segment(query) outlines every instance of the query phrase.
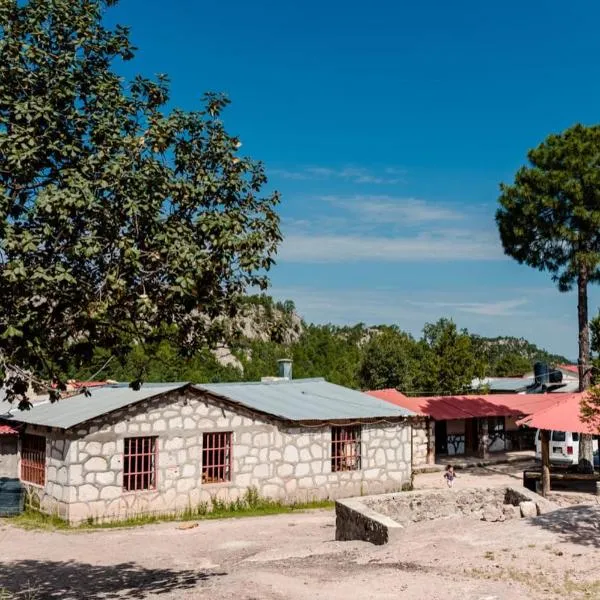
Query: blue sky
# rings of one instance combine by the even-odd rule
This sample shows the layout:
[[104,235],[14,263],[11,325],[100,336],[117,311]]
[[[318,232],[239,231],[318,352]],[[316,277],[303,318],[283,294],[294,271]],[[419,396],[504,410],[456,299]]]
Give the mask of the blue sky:
[[[600,37],[597,33],[600,5],[587,1],[544,0],[489,2],[474,0],[452,3],[434,0],[427,3],[382,1],[226,2],[123,0],[107,14],[107,22],[131,25],[133,42],[140,48],[134,61],[120,68],[125,75],[167,73],[172,80],[172,104],[188,109],[198,108],[203,91],[225,91],[233,102],[224,115],[229,132],[240,135],[246,153],[265,162],[271,185],[282,193],[281,217],[285,237],[272,278],[274,296],[293,299],[302,315],[315,322],[354,323],[395,323],[418,336],[424,323],[448,315],[460,326],[485,335],[520,335],[553,351],[576,357],[576,297],[556,291],[549,277],[504,257],[493,220],[500,181],[509,181],[529,150],[548,134],[578,122],[597,123],[600,112]],[[591,291],[590,314],[597,313],[600,293]]]

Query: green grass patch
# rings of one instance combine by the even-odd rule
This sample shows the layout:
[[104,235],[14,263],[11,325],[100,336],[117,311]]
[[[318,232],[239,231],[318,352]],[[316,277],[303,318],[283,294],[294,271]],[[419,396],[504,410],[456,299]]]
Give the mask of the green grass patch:
[[27,510],[19,516],[6,519],[12,524],[25,529],[82,531],[89,530],[113,528],[134,527],[165,522],[208,520],[213,519],[250,517],[292,513],[302,511],[320,509],[330,509],[334,507],[334,502],[330,500],[316,500],[290,504],[286,504],[280,501],[260,497],[256,489],[249,489],[242,498],[234,501],[224,501],[214,497],[210,503],[204,502],[194,507],[189,507],[179,513],[150,514],[133,515],[127,518],[107,521],[91,518],[78,525],[70,525],[58,516],[44,514],[32,509]]

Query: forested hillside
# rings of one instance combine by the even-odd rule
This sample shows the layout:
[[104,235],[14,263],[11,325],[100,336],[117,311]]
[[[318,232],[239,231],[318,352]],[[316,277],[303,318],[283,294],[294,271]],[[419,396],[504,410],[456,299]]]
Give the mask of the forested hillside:
[[[355,388],[368,389],[395,387],[409,394],[454,393],[464,392],[474,377],[493,376],[519,376],[531,371],[533,362],[541,360],[554,364],[569,362],[565,357],[552,355],[525,340],[507,337],[486,338],[458,329],[452,321],[445,319],[424,325],[421,337],[415,338],[392,325],[368,326],[361,323],[351,326],[318,325],[304,322],[296,313],[293,302],[275,302],[266,295],[247,298],[245,311],[225,326],[226,343],[214,350],[206,350],[185,358],[167,342],[134,349],[123,363],[113,359],[102,372],[102,377],[120,380],[216,382],[221,381],[255,381],[264,376],[276,375],[276,361],[280,358],[292,358],[294,378],[323,377],[332,382]],[[83,370],[72,371],[72,377],[84,380],[96,372],[110,357],[110,351],[96,352],[93,363]]]

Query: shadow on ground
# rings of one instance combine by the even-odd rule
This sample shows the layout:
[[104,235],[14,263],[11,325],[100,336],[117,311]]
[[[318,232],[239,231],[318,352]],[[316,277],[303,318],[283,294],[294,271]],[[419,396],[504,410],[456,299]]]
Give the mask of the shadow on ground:
[[163,594],[190,590],[202,582],[212,578],[227,575],[223,572],[199,571],[186,570],[180,571],[161,568],[146,568],[132,562],[110,565],[95,565],[74,561],[63,562],[28,560],[22,560],[9,563],[0,564],[0,587],[18,596],[28,592],[37,600],[47,599],[78,600],[141,599],[150,594]]
[[561,536],[563,541],[595,548],[600,548],[600,506],[578,505],[557,510],[534,518],[528,523]]

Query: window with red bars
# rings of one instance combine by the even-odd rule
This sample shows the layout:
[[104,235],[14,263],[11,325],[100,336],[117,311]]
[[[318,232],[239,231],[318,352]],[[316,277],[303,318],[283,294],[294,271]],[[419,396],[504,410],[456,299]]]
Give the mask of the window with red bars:
[[215,432],[213,433],[204,433],[203,438],[202,461],[202,483],[219,483],[231,481],[232,441],[232,432]]
[[46,438],[43,436],[28,434],[24,434],[21,439],[21,481],[44,486],[46,477]]
[[333,472],[357,470],[361,469],[361,430],[360,426],[333,426],[331,432],[332,437],[331,448],[331,468]]
[[124,439],[124,458],[123,489],[126,491],[139,491],[156,489],[157,473],[157,437],[133,437]]

